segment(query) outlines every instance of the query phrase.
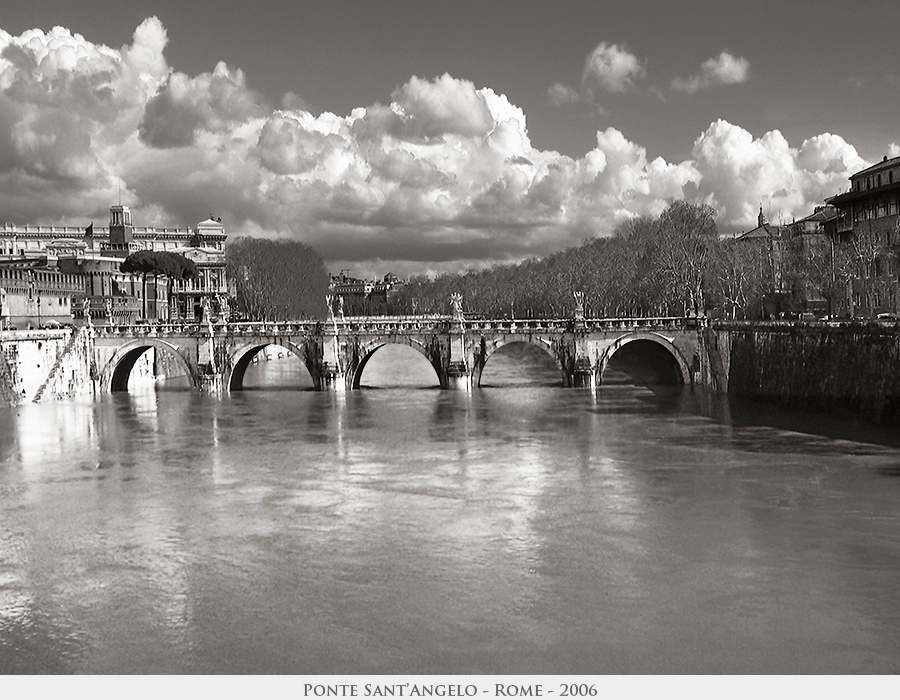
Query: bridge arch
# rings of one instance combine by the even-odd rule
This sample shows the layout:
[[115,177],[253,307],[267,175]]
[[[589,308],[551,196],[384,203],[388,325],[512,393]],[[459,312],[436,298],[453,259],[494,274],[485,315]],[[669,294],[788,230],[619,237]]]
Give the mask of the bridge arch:
[[613,356],[626,345],[640,341],[651,342],[667,351],[674,362],[677,376],[682,384],[689,384],[691,380],[690,368],[682,353],[675,344],[673,338],[667,337],[661,333],[649,331],[641,331],[628,334],[619,338],[607,347],[599,359],[596,369],[596,378],[597,386],[601,385],[604,372]]
[[152,348],[166,352],[184,370],[184,374],[188,379],[192,388],[198,388],[197,369],[182,355],[178,346],[157,338],[145,337],[128,342],[119,347],[100,372],[101,391],[108,392],[114,392],[127,391],[129,378],[135,364],[141,355]]
[[559,373],[561,384],[565,386],[567,377],[566,372],[553,341],[540,336],[526,335],[522,336],[506,336],[485,342],[482,359],[474,364],[477,376],[473,377],[473,383],[477,386],[481,386],[481,380],[486,364],[495,353],[503,347],[515,344],[525,344],[539,348],[547,354],[553,361]]
[[351,389],[360,389],[362,375],[367,364],[378,349],[391,344],[408,346],[420,353],[428,362],[435,372],[435,376],[441,386],[445,384],[445,379],[442,375],[442,368],[436,363],[429,346],[417,338],[410,336],[398,335],[378,338],[363,343],[359,346],[358,361],[355,367],[348,368],[348,373],[352,376]]
[[254,358],[268,346],[273,345],[283,348],[298,358],[306,368],[314,382],[316,377],[314,370],[310,366],[305,349],[287,340],[278,340],[274,342],[253,342],[242,345],[230,353],[225,374],[225,385],[229,391],[237,391],[243,389],[244,376]]

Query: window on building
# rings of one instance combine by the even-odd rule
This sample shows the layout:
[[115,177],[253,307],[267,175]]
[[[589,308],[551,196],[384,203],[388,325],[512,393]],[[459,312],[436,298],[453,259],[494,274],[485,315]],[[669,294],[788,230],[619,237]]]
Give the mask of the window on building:
[[880,187],[882,183],[882,178],[881,174],[878,174],[877,177],[877,186]]

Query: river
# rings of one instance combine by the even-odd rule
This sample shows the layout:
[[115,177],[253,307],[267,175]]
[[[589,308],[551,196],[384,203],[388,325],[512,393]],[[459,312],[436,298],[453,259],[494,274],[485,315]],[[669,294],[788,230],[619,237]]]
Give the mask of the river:
[[407,348],[385,348],[367,366],[362,390],[340,395],[314,392],[295,359],[262,361],[247,373],[248,390],[223,397],[200,396],[178,386],[136,387],[124,394],[0,410],[0,666],[4,673],[538,673],[898,673],[900,667],[900,449],[893,434],[831,419],[726,402],[692,390],[609,383],[596,392],[558,388],[554,369],[527,355],[496,356],[487,367],[483,387],[469,394],[440,391],[429,367]]

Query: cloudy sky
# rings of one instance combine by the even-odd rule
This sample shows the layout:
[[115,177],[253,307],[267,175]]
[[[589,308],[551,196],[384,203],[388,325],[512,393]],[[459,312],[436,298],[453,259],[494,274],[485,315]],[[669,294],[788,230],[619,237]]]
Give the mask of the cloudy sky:
[[449,269],[542,255],[609,233],[623,218],[658,213],[674,198],[697,199],[716,206],[722,231],[751,229],[760,204],[774,221],[806,216],[816,204],[847,187],[849,174],[885,156],[900,155],[900,69],[896,51],[900,6],[895,0],[846,2],[714,1],[655,2],[438,0],[256,0],[252,3],[4,0],[0,18],[0,219],[20,223],[106,223],[108,206],[120,200],[133,208],[137,225],[192,225],[212,213],[222,218],[230,235],[293,236],[316,246],[333,270],[348,268],[360,275]]

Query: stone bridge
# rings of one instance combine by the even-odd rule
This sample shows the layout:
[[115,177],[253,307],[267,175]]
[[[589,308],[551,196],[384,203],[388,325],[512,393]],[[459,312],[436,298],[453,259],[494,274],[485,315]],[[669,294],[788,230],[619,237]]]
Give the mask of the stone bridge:
[[356,317],[333,317],[327,321],[135,325],[130,326],[100,325],[91,328],[93,351],[93,376],[101,392],[127,390],[129,376],[141,354],[152,348],[167,356],[196,389],[215,392],[241,390],[244,373],[256,355],[269,345],[279,345],[302,360],[317,390],[345,390],[359,388],[364,367],[377,350],[387,344],[404,344],[416,350],[431,364],[442,388],[467,390],[480,385],[482,371],[493,353],[510,343],[526,343],[540,348],[557,364],[561,386],[596,388],[612,356],[624,346],[635,342],[664,349],[679,379],[686,384],[715,384],[715,368],[710,366],[704,340],[705,319],[692,318],[568,319],[470,319],[458,314],[451,316]]

